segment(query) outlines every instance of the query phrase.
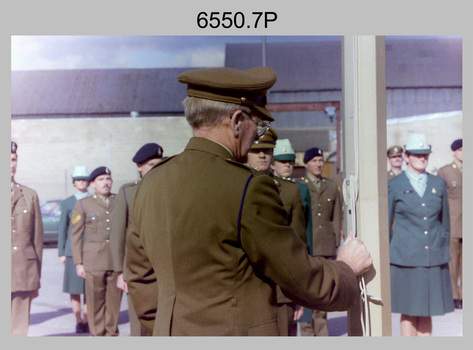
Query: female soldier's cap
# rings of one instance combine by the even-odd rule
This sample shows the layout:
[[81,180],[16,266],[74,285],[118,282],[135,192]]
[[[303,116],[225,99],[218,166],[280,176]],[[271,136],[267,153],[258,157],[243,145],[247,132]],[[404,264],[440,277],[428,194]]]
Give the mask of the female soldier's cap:
[[427,142],[426,135],[424,134],[411,134],[409,137],[408,141],[404,148],[406,152],[408,152],[412,154],[429,154],[432,152],[431,147]]
[[89,174],[85,166],[75,166],[74,171],[72,175],[72,179],[75,180],[89,180]]
[[229,103],[237,104],[249,107],[257,116],[264,120],[271,121],[275,120],[266,108],[266,93],[275,83],[277,79],[276,73],[270,67],[257,67],[244,70],[239,70],[231,68],[221,67],[218,68],[210,68],[185,71],[178,76],[178,81],[188,85],[187,92],[187,96]]
[[296,154],[291,144],[289,139],[279,139],[281,140],[277,140],[273,155],[274,160],[281,161],[295,160],[296,158]]

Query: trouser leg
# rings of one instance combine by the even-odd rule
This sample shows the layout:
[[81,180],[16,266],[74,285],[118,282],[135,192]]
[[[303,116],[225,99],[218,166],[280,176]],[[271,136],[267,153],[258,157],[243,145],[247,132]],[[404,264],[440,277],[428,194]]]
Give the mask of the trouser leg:
[[449,267],[451,278],[452,290],[453,294],[453,298],[458,300],[462,300],[462,240],[457,238],[450,239],[450,252],[451,260],[449,263]]
[[88,317],[88,321],[90,333],[91,336],[105,336],[105,291],[106,289],[104,271],[94,272],[86,271],[86,293]]
[[118,273],[111,271],[106,271],[104,276],[105,284],[105,310],[104,314],[105,332],[105,336],[118,336],[119,332],[118,327],[118,323],[120,311],[122,292],[116,285]]
[[31,298],[32,292],[30,291],[23,292],[15,292],[11,293],[11,336],[27,336],[28,332],[30,317],[30,311],[32,296]]

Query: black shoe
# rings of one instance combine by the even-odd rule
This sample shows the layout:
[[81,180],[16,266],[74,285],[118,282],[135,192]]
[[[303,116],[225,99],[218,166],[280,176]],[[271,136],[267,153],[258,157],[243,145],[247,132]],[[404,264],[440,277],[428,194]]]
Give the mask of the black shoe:
[[83,326],[83,333],[90,333],[89,326],[88,327],[88,322],[86,322],[82,324]]
[[458,299],[454,299],[454,305],[455,309],[462,309],[462,300]]
[[84,333],[84,324],[80,323],[78,323],[76,324],[75,333]]

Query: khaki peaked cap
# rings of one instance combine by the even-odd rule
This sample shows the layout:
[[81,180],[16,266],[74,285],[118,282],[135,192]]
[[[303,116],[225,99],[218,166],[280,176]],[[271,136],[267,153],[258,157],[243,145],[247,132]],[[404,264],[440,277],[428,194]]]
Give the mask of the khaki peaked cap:
[[274,148],[275,148],[277,139],[277,135],[276,131],[272,128],[270,127],[267,132],[256,141],[252,144],[251,149]]
[[248,107],[260,117],[265,120],[274,121],[274,119],[270,113],[265,107],[267,102],[266,97],[266,91],[272,87],[277,79],[276,73],[270,67],[256,67],[244,70],[239,70],[231,68],[220,68],[214,68],[200,69],[185,71],[178,76],[178,81],[188,85],[187,92],[187,96],[242,105]]

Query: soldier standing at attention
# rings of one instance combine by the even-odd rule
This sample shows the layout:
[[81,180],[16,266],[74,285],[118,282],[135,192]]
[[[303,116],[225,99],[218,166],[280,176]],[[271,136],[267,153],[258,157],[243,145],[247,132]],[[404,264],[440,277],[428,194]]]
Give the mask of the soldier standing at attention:
[[[277,139],[273,154],[273,163],[271,164],[271,168],[274,175],[280,178],[292,181],[296,181],[292,177],[291,178],[295,164],[296,154],[289,139]],[[312,215],[310,194],[308,186],[300,182],[295,182],[299,186],[299,190],[301,195],[304,208],[304,214],[306,222],[306,241],[308,245],[309,252],[312,256]]]
[[[271,165],[273,161],[273,152],[276,145],[277,137],[277,132],[270,127],[266,133],[256,141],[252,145],[248,153],[248,165],[265,173],[273,179],[278,188],[281,199],[288,216],[288,222],[303,241],[307,244],[305,235],[306,225],[306,221],[304,215],[304,209],[301,196],[299,192],[299,188],[295,182],[275,176],[270,170]],[[297,328],[293,321],[298,319],[302,316],[303,308],[296,304],[282,293],[281,289],[277,285],[278,321],[278,325],[281,336],[297,336]]]
[[403,155],[404,149],[400,146],[396,145],[391,147],[387,150],[387,159],[390,166],[390,170],[388,171],[387,176],[388,180],[402,173]]
[[447,195],[449,207],[450,219],[450,252],[451,260],[449,263],[449,267],[451,275],[454,304],[455,308],[462,309],[462,165],[463,161],[462,152],[462,139],[457,139],[451,145],[451,149],[453,153],[453,162],[440,168],[437,175],[445,180],[447,188]]
[[43,240],[43,230],[42,217],[37,193],[31,189],[15,182],[15,177],[17,166],[17,144],[11,140],[11,336],[27,336],[29,326],[31,301],[39,295],[42,262]]
[[[113,267],[110,243],[110,212],[115,200],[115,194],[111,194],[112,181],[110,169],[103,166],[95,169],[90,175],[90,183],[95,190],[94,194],[78,201],[73,210],[71,232],[71,246],[73,258],[78,276],[85,279],[89,329],[92,336],[118,336],[118,322],[122,292],[117,286],[117,273],[113,271]],[[85,235],[85,243],[83,238]]]
[[[337,184],[333,181],[322,176],[323,169],[325,163],[322,149],[316,147],[308,149],[305,153],[303,159],[306,169],[306,177],[302,177],[299,181],[307,185],[310,191],[312,214],[312,229],[313,239],[312,252],[313,256],[333,260],[336,258],[338,248],[340,244],[341,236],[342,213],[341,204],[341,197]],[[301,322],[301,336],[329,336],[326,311],[312,309],[312,322]]]
[[269,127],[268,121],[274,120],[266,107],[266,91],[277,81],[275,72],[267,67],[242,70],[227,68],[214,68],[185,71],[177,79],[187,85],[187,97],[184,101],[185,114],[194,134],[181,154],[166,159],[150,170],[142,180],[134,201],[132,230],[127,243],[128,288],[139,320],[153,335],[170,336],[279,335],[277,320],[276,284],[292,300],[302,306],[332,310],[345,310],[351,308],[359,298],[359,291],[356,276],[368,270],[373,260],[361,240],[350,237],[340,251],[337,262],[308,256],[306,246],[288,223],[286,213],[274,181],[263,173],[244,165],[249,148]]
[[[85,292],[85,283],[84,279],[78,276],[76,270],[72,255],[70,239],[71,233],[71,223],[72,213],[77,201],[90,195],[88,191],[89,181],[89,174],[85,166],[76,166],[72,175],[72,183],[76,190],[74,194],[61,202],[60,206],[61,212],[58,235],[58,254],[60,261],[65,267],[64,271],[63,292],[70,294],[72,308],[76,319],[76,333],[89,333],[87,317],[87,308]],[[83,300],[83,310],[81,306],[81,294],[84,295]]]
[[[144,336],[149,335],[138,320],[128,293],[128,289],[126,281],[126,269],[124,268],[126,256],[126,240],[131,228],[133,203],[140,181],[136,181],[123,185],[120,189],[111,214],[111,238],[110,238],[114,271],[118,273],[117,280],[117,287],[127,293],[128,309],[130,324],[130,336]],[[147,143],[137,151],[132,160],[136,165],[141,179],[155,165],[160,162],[163,156],[163,150],[161,146],[155,143]]]

